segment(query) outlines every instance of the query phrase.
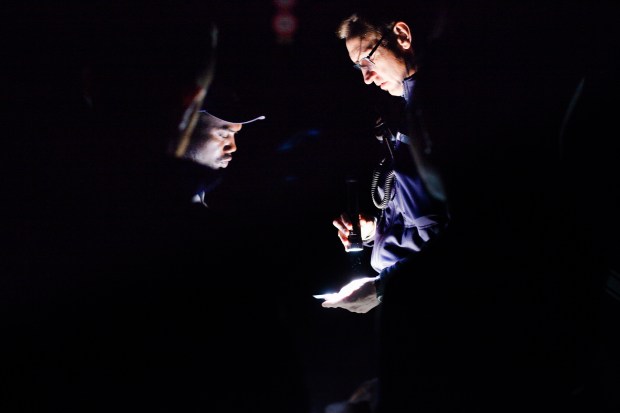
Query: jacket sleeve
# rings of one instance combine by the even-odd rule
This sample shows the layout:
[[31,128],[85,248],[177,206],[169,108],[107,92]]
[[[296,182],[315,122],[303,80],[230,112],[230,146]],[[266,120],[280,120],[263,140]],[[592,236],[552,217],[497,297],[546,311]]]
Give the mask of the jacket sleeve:
[[408,146],[402,142],[397,142],[394,165],[395,175],[394,189],[392,198],[378,223],[371,260],[371,264],[376,271],[380,272],[386,267],[394,264],[412,253],[419,252],[427,242],[434,238],[442,232],[447,222],[447,216],[443,202],[434,199],[427,190],[423,181],[417,173],[416,165],[410,155]]

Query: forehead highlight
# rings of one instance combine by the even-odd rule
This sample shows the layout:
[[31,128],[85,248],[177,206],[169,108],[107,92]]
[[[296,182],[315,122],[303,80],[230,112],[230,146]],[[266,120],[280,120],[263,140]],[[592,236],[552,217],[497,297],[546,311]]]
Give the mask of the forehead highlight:
[[369,43],[366,38],[359,36],[354,36],[356,37],[347,38],[345,44],[348,51],[349,56],[352,61],[357,62],[364,56],[366,55],[365,52],[371,50],[368,46]]

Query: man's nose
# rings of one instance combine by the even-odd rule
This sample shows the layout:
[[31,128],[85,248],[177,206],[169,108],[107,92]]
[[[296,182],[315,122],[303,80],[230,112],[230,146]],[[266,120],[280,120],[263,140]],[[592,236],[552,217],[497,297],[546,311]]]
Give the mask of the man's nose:
[[234,138],[230,138],[227,142],[224,149],[226,153],[231,153],[236,151],[237,149],[236,142]]
[[376,74],[376,72],[372,69],[363,69],[362,73],[364,82],[368,85],[373,83],[373,79],[375,78]]

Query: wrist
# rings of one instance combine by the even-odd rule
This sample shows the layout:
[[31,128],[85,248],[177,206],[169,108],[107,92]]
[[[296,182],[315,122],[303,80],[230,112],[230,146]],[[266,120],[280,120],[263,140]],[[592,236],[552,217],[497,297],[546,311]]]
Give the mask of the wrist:
[[374,281],[374,285],[376,290],[376,297],[379,302],[382,302],[384,292],[385,284],[385,280],[382,279],[381,276],[377,276]]

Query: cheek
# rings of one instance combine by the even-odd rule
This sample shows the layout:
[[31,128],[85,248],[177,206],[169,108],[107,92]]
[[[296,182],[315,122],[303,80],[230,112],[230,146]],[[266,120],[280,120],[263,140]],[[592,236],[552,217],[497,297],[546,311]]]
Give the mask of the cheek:
[[221,146],[217,140],[215,139],[211,139],[206,141],[205,141],[203,145],[203,150],[205,151],[212,152],[217,151],[220,147]]
[[375,68],[374,72],[376,73],[377,77],[383,81],[389,81],[393,80],[393,76],[394,77],[389,65],[377,65]]
[[389,66],[388,67],[384,69],[381,73],[382,78],[387,81],[397,81],[399,80],[399,76],[397,76],[396,72],[393,67]]
[[403,63],[392,57],[388,57],[390,58],[386,58],[385,64],[383,68],[382,74],[386,80],[390,80],[400,82],[404,79],[403,73],[405,72],[405,68]]

